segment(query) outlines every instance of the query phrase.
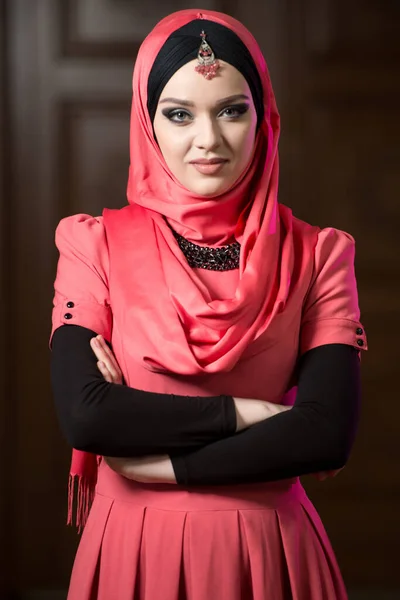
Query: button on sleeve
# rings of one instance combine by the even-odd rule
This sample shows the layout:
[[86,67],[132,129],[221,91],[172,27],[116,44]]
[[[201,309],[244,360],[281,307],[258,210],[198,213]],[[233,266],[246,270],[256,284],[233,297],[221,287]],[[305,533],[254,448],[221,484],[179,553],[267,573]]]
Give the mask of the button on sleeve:
[[55,329],[64,324],[82,326],[104,336],[109,342],[111,337],[112,317],[109,299],[108,279],[109,259],[102,217],[95,218],[80,214],[62,220],[59,224],[56,231],[56,244],[59,254],[54,290],[51,339]]
[[342,344],[351,345],[360,350],[367,350],[368,346],[365,330],[360,321],[360,315],[357,286],[354,267],[355,247],[354,239],[348,234],[342,231],[331,228],[327,228],[320,232],[315,252],[315,259],[313,280],[307,295],[302,316],[300,345],[302,354],[315,347],[327,344]]

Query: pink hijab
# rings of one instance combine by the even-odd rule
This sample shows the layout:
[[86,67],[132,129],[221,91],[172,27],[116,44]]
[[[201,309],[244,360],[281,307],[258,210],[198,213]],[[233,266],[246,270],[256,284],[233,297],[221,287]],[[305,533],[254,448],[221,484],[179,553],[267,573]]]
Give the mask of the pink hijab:
[[[231,17],[214,11],[199,12],[193,9],[176,12],[161,21],[144,41],[139,51],[134,71],[130,137],[131,166],[127,193],[131,209],[122,216],[120,211],[104,211],[104,221],[107,231],[122,234],[121,228],[127,227],[127,237],[135,231],[135,244],[147,248],[142,277],[135,277],[135,288],[130,291],[132,309],[126,320],[135,336],[135,358],[150,370],[188,375],[231,371],[248,345],[262,335],[277,315],[284,310],[289,295],[296,291],[294,260],[295,245],[291,210],[277,204],[279,116],[266,64],[257,42],[243,25]],[[259,72],[263,87],[265,115],[258,132],[252,161],[233,187],[222,195],[206,199],[190,192],[177,181],[167,167],[153,135],[152,125],[147,109],[147,84],[152,64],[170,33],[197,18],[214,21],[234,31],[249,50]],[[191,241],[210,246],[219,246],[237,240],[241,243],[239,278],[235,294],[230,299],[212,300],[197,274],[196,269],[190,269],[167,223],[176,231]],[[303,260],[309,261],[316,241],[315,234],[301,240]]]
[[[104,222],[110,243],[111,264],[117,269],[129,266],[129,252],[142,248],[143,265],[135,268],[136,275],[133,289],[126,290],[131,308],[126,315],[127,327],[123,334],[134,340],[134,358],[150,371],[192,375],[232,370],[247,347],[264,333],[279,314],[283,312],[289,299],[304,287],[304,277],[312,261],[318,230],[295,221],[289,208],[278,204],[278,144],[280,121],[266,64],[258,44],[248,30],[237,20],[218,12],[189,9],[173,13],[158,23],[141,45],[134,68],[130,137],[131,163],[127,193],[130,206],[120,210],[104,210]],[[173,31],[198,18],[214,21],[233,30],[247,47],[259,72],[264,91],[264,119],[258,131],[252,161],[232,188],[220,196],[205,199],[188,191],[174,177],[166,165],[153,135],[152,125],[147,109],[147,83],[154,60],[166,40]],[[167,223],[177,232],[191,241],[210,246],[219,246],[237,240],[241,243],[238,283],[233,298],[214,301],[194,269],[190,268]],[[69,522],[71,520],[73,481],[78,476],[78,526],[84,525],[96,479],[96,462],[94,457],[74,450],[70,482]],[[111,305],[113,275],[111,266],[110,281]]]

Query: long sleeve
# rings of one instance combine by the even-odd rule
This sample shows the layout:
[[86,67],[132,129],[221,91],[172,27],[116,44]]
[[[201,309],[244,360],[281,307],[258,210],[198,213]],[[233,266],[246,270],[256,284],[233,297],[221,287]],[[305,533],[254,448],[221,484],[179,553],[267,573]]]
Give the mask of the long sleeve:
[[182,396],[152,393],[106,382],[97,368],[97,360],[90,346],[90,339],[97,333],[84,327],[67,325],[55,329],[52,341],[51,366],[52,386],[56,409],[62,431],[73,448],[105,456],[129,457],[165,453],[193,449],[233,434],[236,429],[236,414],[233,398],[229,396],[203,397]]
[[329,344],[310,350],[303,355],[299,364],[298,393],[292,410],[281,413],[229,438],[215,442],[193,452],[171,456],[178,483],[184,485],[221,485],[272,481],[322,471],[340,468],[346,463],[353,443],[359,415],[360,397],[360,364],[358,352],[354,347],[342,344]]
[[355,241],[348,233],[330,227],[321,231],[316,245],[312,280],[303,304],[299,343],[300,358],[297,365],[298,390],[294,407],[228,439],[215,442],[193,452],[171,456],[178,483],[189,485],[216,485],[270,481],[339,468],[345,464],[353,443],[359,414],[360,398],[360,352],[368,348],[365,330],[361,322],[354,263],[355,257]]

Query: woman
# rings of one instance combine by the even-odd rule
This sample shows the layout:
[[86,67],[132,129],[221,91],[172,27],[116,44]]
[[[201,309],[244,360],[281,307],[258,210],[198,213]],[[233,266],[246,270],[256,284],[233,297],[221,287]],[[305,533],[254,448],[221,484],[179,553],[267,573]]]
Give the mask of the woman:
[[345,465],[354,438],[359,406],[359,349],[366,349],[366,337],[360,321],[354,270],[354,240],[346,233],[330,228],[321,230],[294,218],[290,210],[277,202],[279,118],[265,62],[253,37],[239,22],[219,12],[187,10],[172,14],[160,22],[142,44],[134,70],[130,144],[131,160],[127,208],[104,212],[102,218],[79,214],[61,221],[55,238],[60,252],[53,312],[52,375],[55,400],[62,429],[74,449],[70,482],[70,520],[74,480],[78,481],[78,526],[84,525],[95,486],[96,490],[73,569],[68,599],[225,600],[343,600],[347,595],[325,531],[297,477],[309,473],[333,474]]

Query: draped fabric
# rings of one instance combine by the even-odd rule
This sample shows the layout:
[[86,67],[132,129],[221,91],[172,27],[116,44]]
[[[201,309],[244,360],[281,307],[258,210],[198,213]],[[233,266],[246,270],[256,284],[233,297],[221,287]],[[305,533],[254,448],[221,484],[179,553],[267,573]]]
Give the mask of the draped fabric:
[[[184,10],[164,18],[144,41],[139,51],[133,75],[133,95],[130,132],[130,151],[131,161],[128,187],[129,211],[104,211],[104,222],[108,237],[118,240],[111,261],[112,265],[120,266],[124,254],[142,258],[145,273],[131,282],[129,325],[135,333],[135,356],[151,370],[186,375],[230,371],[240,358],[245,349],[264,332],[283,311],[290,296],[303,286],[305,277],[309,277],[309,268],[317,238],[317,229],[305,226],[300,235],[294,235],[292,211],[278,203],[278,145],[280,121],[266,64],[258,45],[253,37],[241,23],[226,15],[211,11]],[[252,158],[245,171],[227,192],[213,197],[202,197],[190,192],[179,183],[168,168],[154,138],[151,120],[147,108],[147,87],[150,71],[159,51],[172,32],[189,22],[201,18],[203,28],[207,33],[207,21],[214,21],[234,31],[247,47],[258,70],[262,82],[264,98],[264,119],[258,131]],[[189,268],[169,226],[195,243],[217,246],[237,240],[241,243],[239,278],[233,295],[229,299],[211,300],[196,271]]]

